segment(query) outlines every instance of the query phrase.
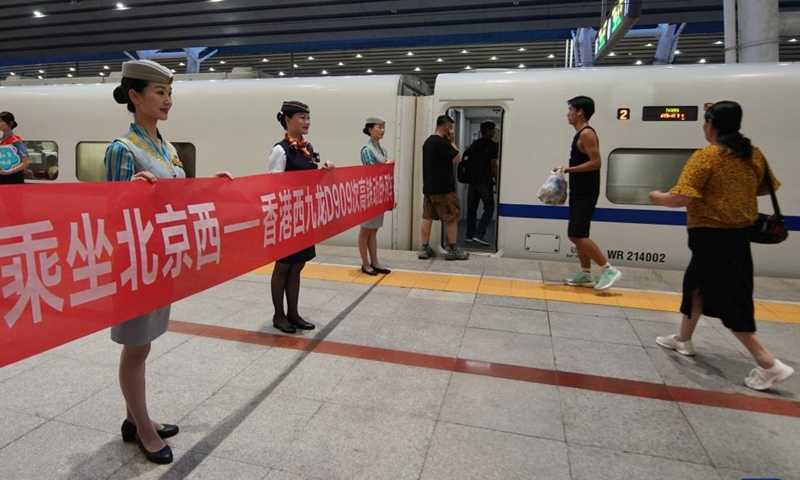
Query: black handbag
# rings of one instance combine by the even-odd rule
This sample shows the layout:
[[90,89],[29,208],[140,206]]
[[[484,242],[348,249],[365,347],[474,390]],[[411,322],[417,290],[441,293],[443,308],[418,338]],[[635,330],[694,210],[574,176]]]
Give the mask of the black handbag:
[[774,214],[770,215],[760,213],[758,218],[752,226],[751,242],[762,244],[777,244],[783,242],[788,236],[788,231],[785,224],[785,220],[780,211],[772,180],[768,163],[765,163],[765,168],[764,179],[767,183],[773,206]]

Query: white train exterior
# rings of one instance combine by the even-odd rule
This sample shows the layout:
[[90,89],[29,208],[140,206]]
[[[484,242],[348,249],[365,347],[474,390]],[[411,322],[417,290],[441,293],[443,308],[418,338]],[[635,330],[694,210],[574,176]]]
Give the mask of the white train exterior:
[[[494,256],[575,261],[572,246],[566,237],[566,207],[546,206],[537,201],[536,192],[552,167],[566,164],[574,131],[566,122],[567,99],[583,94],[595,99],[597,110],[591,122],[599,134],[602,157],[601,194],[591,235],[617,266],[682,269],[689,260],[683,212],[646,204],[646,193],[653,188],[670,188],[691,151],[706,145],[701,131],[704,104],[733,99],[741,104],[745,113],[742,130],[763,151],[783,185],[778,195],[792,232],[781,246],[753,246],[757,275],[797,277],[800,219],[800,174],[794,166],[795,102],[800,64],[754,64],[675,67],[641,67],[485,72],[439,75],[433,95],[406,76],[384,76],[182,81],[174,83],[174,107],[169,120],[158,125],[165,138],[194,145],[197,177],[227,169],[237,176],[266,173],[268,152],[284,135],[274,116],[283,100],[296,99],[310,104],[313,115],[309,138],[323,158],[341,166],[360,165],[359,152],[366,139],[361,131],[365,117],[378,114],[387,119],[387,134],[382,144],[396,160],[397,208],[387,214],[385,226],[378,237],[380,248],[418,249],[422,199],[421,145],[434,129],[436,116],[449,112],[458,118],[460,145],[465,148],[480,119],[492,119],[499,125],[501,149]],[[0,86],[0,109],[14,112],[21,126],[16,132],[27,141],[51,141],[57,144],[60,182],[97,178],[105,144],[126,130],[130,115],[111,98],[116,83],[108,78],[106,83],[78,85]],[[355,246],[355,229],[328,240],[329,244]],[[664,112],[664,121],[644,121],[645,106],[648,114]],[[760,212],[772,212],[769,196],[760,198]],[[674,115],[688,115],[686,121],[673,121]],[[432,239],[442,235],[435,229]]]

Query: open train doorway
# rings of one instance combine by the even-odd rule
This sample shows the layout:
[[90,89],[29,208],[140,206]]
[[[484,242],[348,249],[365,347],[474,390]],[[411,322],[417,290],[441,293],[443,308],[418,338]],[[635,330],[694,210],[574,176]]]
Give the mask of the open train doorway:
[[[452,107],[447,112],[455,121],[455,131],[456,143],[462,155],[462,162],[454,166],[456,178],[456,190],[460,201],[461,213],[458,223],[457,243],[463,249],[471,253],[491,255],[498,251],[497,207],[499,202],[501,152],[504,111],[501,107],[483,106]],[[447,239],[443,230],[442,247],[446,247]]]

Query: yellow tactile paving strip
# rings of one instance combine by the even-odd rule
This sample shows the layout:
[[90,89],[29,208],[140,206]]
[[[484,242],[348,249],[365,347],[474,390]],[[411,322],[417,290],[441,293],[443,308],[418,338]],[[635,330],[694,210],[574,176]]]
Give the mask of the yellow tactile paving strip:
[[[368,284],[374,284],[381,280],[381,285],[443,291],[515,297],[533,299],[560,301],[593,305],[613,306],[671,312],[676,312],[680,304],[680,295],[659,292],[613,289],[603,292],[537,281],[465,275],[394,270],[386,276],[366,276],[357,268],[344,266],[308,263],[303,271],[302,276],[308,278],[341,282]],[[755,315],[758,320],[800,324],[800,304],[762,301],[755,301]],[[270,274],[274,265],[270,264],[255,271],[260,274]]]

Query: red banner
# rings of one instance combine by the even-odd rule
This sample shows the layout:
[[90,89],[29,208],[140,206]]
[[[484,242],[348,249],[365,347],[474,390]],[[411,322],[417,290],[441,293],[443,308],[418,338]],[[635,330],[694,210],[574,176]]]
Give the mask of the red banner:
[[162,180],[153,185],[141,181],[47,185],[9,185],[0,187],[0,343],[0,367],[120,323],[224,282],[307,247],[323,241],[393,207],[393,164],[253,176],[231,180],[222,178],[175,180]]

